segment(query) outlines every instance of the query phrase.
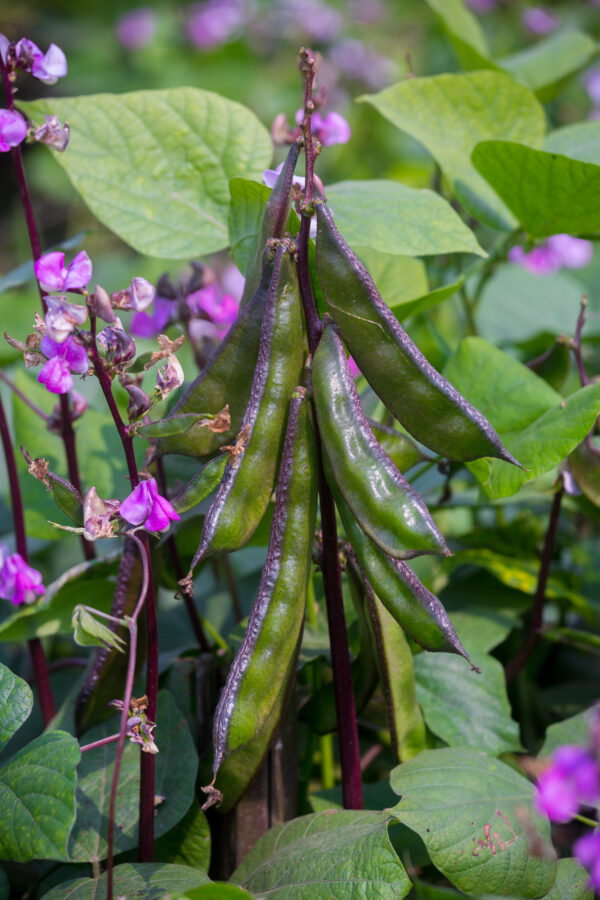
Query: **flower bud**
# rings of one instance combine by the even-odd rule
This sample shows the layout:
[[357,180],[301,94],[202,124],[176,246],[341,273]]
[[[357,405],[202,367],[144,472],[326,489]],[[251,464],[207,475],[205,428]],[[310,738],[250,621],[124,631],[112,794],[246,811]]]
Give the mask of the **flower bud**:
[[105,351],[107,360],[111,363],[117,365],[130,360],[136,355],[136,348],[135,341],[126,333],[117,317],[115,326],[108,326],[99,333],[97,339],[98,343]]
[[129,421],[132,422],[140,418],[150,409],[151,403],[149,397],[141,388],[134,384],[126,384],[124,386],[130,398],[127,410]]
[[107,323],[111,324],[116,321],[116,317],[113,311],[112,306],[111,299],[107,291],[99,285],[96,285],[95,292],[90,295],[88,299],[88,306],[91,313],[97,316]]

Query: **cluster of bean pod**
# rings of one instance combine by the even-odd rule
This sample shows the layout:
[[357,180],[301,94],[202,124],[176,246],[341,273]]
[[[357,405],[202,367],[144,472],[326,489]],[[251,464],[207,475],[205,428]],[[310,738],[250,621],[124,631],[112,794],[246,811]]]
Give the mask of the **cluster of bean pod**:
[[[384,303],[364,266],[340,236],[324,200],[317,200],[316,270],[330,313],[322,319],[320,339],[313,355],[307,357],[304,317],[299,293],[294,241],[285,233],[289,217],[292,178],[300,149],[294,143],[265,209],[259,241],[249,269],[242,313],[208,365],[182,396],[173,413],[218,411],[228,402],[232,421],[230,432],[221,435],[193,429],[161,441],[157,450],[210,458],[220,446],[229,456],[212,458],[179,497],[179,510],[189,508],[218,471],[221,476],[204,521],[201,536],[190,570],[213,553],[237,550],[249,540],[265,514],[275,488],[275,505],[266,562],[243,642],[231,667],[214,718],[214,779],[208,803],[220,798],[219,785],[228,785],[224,808],[231,808],[245,789],[272,740],[293,680],[302,633],[316,524],[318,460],[316,446],[321,446],[322,462],[348,542],[349,578],[355,592],[363,592],[362,609],[371,622],[371,656],[366,650],[355,683],[365,703],[377,680],[377,670],[367,664],[383,646],[382,617],[389,617],[426,650],[466,654],[440,601],[420,582],[405,560],[424,553],[450,554],[446,544],[420,495],[409,485],[376,436],[378,429],[365,417],[348,363],[346,348],[353,355],[370,385],[397,420],[420,442],[442,456],[458,462],[490,455],[516,464],[487,420],[429,364]],[[322,733],[333,727],[326,703],[313,711],[314,728]],[[393,698],[396,691],[384,659],[378,669],[386,694]]]

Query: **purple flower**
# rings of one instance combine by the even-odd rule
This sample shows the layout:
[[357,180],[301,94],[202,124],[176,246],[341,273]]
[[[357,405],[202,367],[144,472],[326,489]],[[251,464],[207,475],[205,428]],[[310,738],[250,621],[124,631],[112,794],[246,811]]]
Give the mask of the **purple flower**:
[[[275,170],[268,169],[263,171],[263,183],[268,187],[272,189],[275,185],[283,167],[284,163],[282,161]],[[294,174],[293,179],[293,184],[297,186],[303,191],[305,184],[305,177]]]
[[71,371],[80,374],[85,374],[89,368],[87,351],[70,336],[62,343],[58,343],[46,335],[41,341],[41,350],[48,358],[38,376],[38,382],[45,384],[48,391],[60,394],[66,393],[71,389],[73,382]]
[[147,45],[154,37],[156,30],[156,14],[154,10],[148,7],[142,7],[127,12],[118,19],[116,29],[117,36],[121,44],[129,50],[137,50]]
[[9,151],[11,147],[16,147],[25,139],[27,132],[27,125],[24,119],[17,111],[5,109],[0,109],[0,152],[5,152]]
[[[326,146],[346,143],[350,139],[351,133],[350,125],[341,114],[331,111],[323,118],[317,113],[313,118],[313,128],[319,141]],[[315,118],[317,119],[316,125]]]
[[547,7],[530,7],[522,11],[522,20],[524,27],[533,34],[541,36],[549,34],[557,28],[559,20]]
[[86,307],[68,302],[61,298],[49,297],[47,301],[47,310],[44,320],[48,337],[53,341],[60,344],[64,342],[74,329],[75,325],[82,325],[86,320],[88,315]]
[[600,797],[600,787],[598,765],[593,755],[585,748],[574,746],[562,746],[554,753],[550,767],[538,778],[536,802],[538,809],[554,822],[564,823],[573,818],[581,804],[595,804]]
[[108,361],[116,365],[127,362],[135,356],[136,352],[136,347],[135,342],[125,331],[120,321],[117,317],[114,325],[110,325],[105,328],[98,334],[97,341],[100,346],[104,349]]
[[243,294],[245,282],[245,278],[235,264],[231,263],[225,267],[220,276],[220,283],[224,293],[231,296],[239,303]]
[[85,288],[92,276],[92,263],[85,251],[80,251],[66,269],[64,262],[64,253],[57,251],[46,254],[35,262],[35,274],[42,288],[46,291],[78,291]]
[[162,532],[168,529],[171,520],[177,521],[181,518],[167,499],[159,495],[155,477],[141,482],[137,486],[121,504],[120,509],[120,516],[134,526],[142,525],[148,531]]
[[574,854],[578,861],[590,872],[589,886],[594,888],[596,891],[600,891],[600,829],[597,829],[593,832],[585,835],[576,841],[573,847]]
[[596,66],[586,72],[585,79],[585,85],[588,95],[595,106],[600,106],[600,66]]
[[40,573],[28,565],[19,553],[14,553],[6,556],[7,550],[6,545],[0,545],[0,598],[11,601],[14,605],[29,604],[35,601],[36,596],[44,594],[45,589],[42,583],[42,577]]
[[136,312],[131,320],[130,327],[131,333],[136,336],[150,338],[164,331],[170,320],[174,306],[173,302],[167,298],[156,296],[154,302],[154,311],[152,314],[145,312]]
[[156,295],[156,289],[152,284],[142,277],[134,277],[131,282],[128,288],[111,294],[111,302],[115,308],[133,310],[137,312],[145,310],[152,302]]
[[52,85],[61,77],[65,76],[67,72],[67,65],[66,58],[62,50],[56,45],[51,43],[45,55],[34,42],[23,37],[15,46],[15,50],[18,66],[46,84]]
[[591,242],[564,234],[557,234],[548,238],[545,243],[527,252],[520,246],[513,247],[509,252],[508,257],[509,261],[522,266],[533,274],[551,274],[559,270],[563,267],[572,268],[581,268],[589,264],[593,255],[593,246]]
[[186,26],[186,31],[191,43],[200,49],[210,49],[219,46],[227,41],[233,32],[243,24],[245,17],[242,3],[235,0],[208,0],[208,2],[193,4],[190,8],[190,14]]

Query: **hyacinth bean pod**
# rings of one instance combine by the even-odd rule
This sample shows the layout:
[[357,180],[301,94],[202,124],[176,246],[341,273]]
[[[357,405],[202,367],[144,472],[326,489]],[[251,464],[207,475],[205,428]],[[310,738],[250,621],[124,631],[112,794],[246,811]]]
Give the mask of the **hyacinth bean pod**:
[[423,500],[406,481],[379,444],[362,410],[359,397],[351,374],[343,345],[334,323],[328,318],[312,361],[312,381],[313,397],[324,450],[336,484],[362,527],[383,551],[395,557],[404,557],[407,550],[450,553]]
[[259,355],[250,392],[250,397],[238,437],[231,449],[222,480],[206,516],[199,545],[192,562],[191,569],[203,558],[215,552],[235,550],[244,545],[254,532],[267,508],[275,482],[289,400],[303,368],[303,323],[296,276],[288,242],[282,240],[277,248],[261,333]]
[[265,206],[259,235],[256,244],[253,256],[247,268],[244,288],[239,307],[243,309],[252,297],[260,282],[263,250],[269,239],[281,239],[286,231],[291,207],[291,190],[294,173],[300,150],[301,144],[297,139],[291,146],[281,171]]
[[298,389],[291,401],[277,488],[275,508],[267,556],[258,591],[242,644],[232,665],[215,714],[213,730],[214,756],[213,771],[215,776],[223,768],[216,786],[224,792],[227,808],[234,802],[233,795],[249,782],[262,757],[256,750],[260,747],[265,752],[276,728],[294,674],[304,618],[306,593],[310,571],[317,505],[315,448],[308,403],[304,389]]
[[321,202],[316,207],[317,220],[316,259],[318,276],[330,310],[353,357],[373,389],[400,423],[419,441],[437,453],[455,461],[466,461],[486,456],[494,457],[519,465],[502,444],[494,429],[484,416],[463,397],[428,361],[402,328],[379,294],[369,273],[338,232],[330,210]]
[[206,410],[215,415],[228,404],[231,421],[230,427],[226,432],[219,434],[201,426],[192,426],[188,431],[161,439],[157,445],[157,455],[176,453],[196,457],[206,457],[217,451],[219,447],[228,444],[239,430],[249,397],[251,382],[247,374],[253,371],[258,357],[261,329],[273,266],[273,251],[268,247],[264,254],[262,275],[260,283],[251,300],[239,316],[200,374],[187,388],[169,416],[197,413]]
[[426,650],[457,653],[469,659],[441,602],[423,585],[409,566],[399,559],[393,559],[381,551],[359,526],[350,508],[339,491],[326,460],[324,460],[326,472],[345,531],[367,580],[388,611],[409,635]]

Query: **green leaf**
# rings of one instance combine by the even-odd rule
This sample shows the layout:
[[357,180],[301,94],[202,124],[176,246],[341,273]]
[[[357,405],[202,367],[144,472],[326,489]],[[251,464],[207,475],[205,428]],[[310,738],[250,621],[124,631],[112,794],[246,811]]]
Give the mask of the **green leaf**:
[[[229,185],[231,197],[231,203],[229,215],[229,237],[233,258],[240,271],[245,273],[254,253],[255,246],[260,232],[264,208],[271,192],[270,188],[263,184],[241,178],[232,178]],[[292,235],[298,234],[300,225],[299,218],[292,208],[288,221],[288,229]]]
[[[549,333],[556,335],[573,333],[581,302],[582,284],[566,272],[559,272],[549,275],[536,275],[517,265],[505,264],[498,267],[484,288],[477,310],[477,324],[480,335],[492,343],[507,342],[516,343],[530,339],[540,334]],[[588,326],[586,322],[586,335],[598,332],[600,325],[591,318]]]
[[424,263],[417,259],[380,252],[367,247],[359,248],[355,251],[369,272],[382,296],[389,307],[396,307],[421,297],[428,292],[428,282]]
[[549,152],[560,154],[582,161],[600,165],[600,121],[592,120],[565,126],[551,132],[546,136],[543,149]]
[[56,503],[60,510],[79,526],[83,526],[82,503],[82,499],[78,491],[66,480],[49,472],[48,477],[51,484],[52,492]]
[[544,896],[543,900],[593,900],[594,892],[587,886],[589,874],[574,858],[565,858],[559,860],[557,864],[557,873],[555,882],[548,894]]
[[452,296],[460,289],[464,282],[464,277],[460,277],[457,281],[434,290],[414,300],[406,302],[399,306],[393,306],[392,311],[396,317],[401,321],[430,309]]
[[194,426],[201,427],[209,424],[216,417],[211,413],[189,414],[176,415],[142,425],[137,428],[137,433],[143,437],[151,439],[171,436],[184,433]]
[[327,187],[327,197],[341,235],[353,247],[362,247],[388,254],[404,256],[422,256],[458,252],[486,255],[472,232],[463,222],[447,201],[432,191],[412,188],[395,181],[382,179],[374,180],[340,182]]
[[549,757],[560,745],[571,744],[586,746],[589,742],[589,717],[593,707],[582,712],[549,726],[546,732],[544,742],[539,752],[540,757]]
[[0,623],[0,641],[22,642],[35,637],[45,637],[61,634],[72,635],[71,617],[75,606],[83,595],[90,604],[103,612],[110,613],[114,591],[114,579],[118,566],[118,552],[108,557],[79,564],[66,571],[59,579],[48,586],[45,595],[31,605],[24,606]]
[[109,647],[121,652],[125,652],[126,644],[118,635],[97,619],[83,605],[77,605],[73,611],[72,622],[74,640],[79,646]]
[[564,85],[567,80],[591,62],[597,52],[596,42],[588,35],[575,30],[560,32],[534,44],[526,49],[499,61],[500,65],[520,83],[534,91],[539,100],[544,103],[550,101]]
[[474,655],[486,653],[493,649],[504,641],[510,631],[520,625],[519,621],[505,612],[484,606],[469,606],[467,610],[451,610],[451,616],[452,622],[461,642],[471,657]]
[[[162,690],[159,694],[154,736],[159,752],[155,758],[155,795],[165,798],[156,806],[155,823],[155,836],[159,837],[175,826],[183,817],[192,803],[197,769],[197,756],[186,721],[169,692]],[[105,859],[107,853],[106,832],[111,783],[114,769],[115,745],[110,744],[84,752],[78,769],[77,802],[77,816],[69,841],[69,856],[72,861],[97,860]],[[119,779],[115,841],[115,854],[136,846],[139,806],[139,793],[140,747],[128,742],[124,751]],[[86,732],[85,741],[90,743],[116,732],[119,727],[119,716],[113,716],[109,721]]]
[[600,231],[600,166],[506,140],[491,140],[478,143],[472,154],[473,164],[512,211],[523,228],[534,238],[542,238],[556,233],[591,234]]
[[435,12],[450,40],[462,67],[467,70],[478,69],[498,68],[491,58],[485,37],[477,19],[464,4],[463,0],[427,0],[428,6]]
[[[113,897],[125,897],[128,900],[166,900],[170,897],[177,896],[188,890],[209,882],[208,875],[186,866],[158,864],[132,864],[126,863],[115,867],[113,874]],[[92,878],[82,878],[62,883],[44,895],[42,900],[107,900],[107,876],[104,872],[97,880]]]
[[486,654],[478,652],[472,656],[472,663],[483,671],[479,674],[469,669],[462,660],[449,654],[437,654],[419,653],[414,660],[415,678],[417,686],[417,698],[422,707],[426,723],[431,731],[451,746],[471,746],[496,756],[506,752],[522,750],[517,723],[510,717],[511,710],[507,695],[503,668],[497,660]]
[[187,892],[184,896],[190,900],[247,900],[253,896],[238,886],[223,882],[213,882]]
[[333,896],[376,896],[380,900],[405,897],[412,887],[403,866],[393,850],[388,834],[389,817],[382,813],[365,811],[329,810],[296,819],[268,831],[253,848],[231,878],[232,882],[259,894],[282,900],[329,900]]
[[9,668],[0,663],[0,751],[26,720],[29,716],[33,705],[33,696],[31,690],[25,681],[13,674]]
[[[556,871],[554,852],[549,842],[550,824],[534,812],[532,806],[533,786],[527,779],[505,764],[471,748],[462,747],[428,751],[394,769],[391,774],[391,785],[402,800],[391,811],[399,820],[417,832],[425,843],[434,864],[456,887],[467,893],[489,892],[502,895],[513,894],[523,898],[538,898],[552,887]],[[535,848],[530,850],[529,840],[535,841]]]
[[36,859],[67,860],[66,845],[75,814],[75,802],[76,766],[80,757],[79,745],[73,736],[61,731],[54,731],[42,735],[25,746],[0,771],[0,858],[20,862]]
[[207,872],[209,867],[211,850],[211,840],[210,829],[206,818],[199,804],[195,800],[185,816],[170,830],[154,843],[154,860],[164,862],[190,866],[201,871]]
[[528,471],[521,470],[501,461],[482,459],[467,464],[490,498],[506,497],[516,493],[523,484],[552,469],[568,456],[589,432],[600,410],[600,384],[589,385],[575,392],[565,399],[526,367],[480,338],[468,338],[462,341],[444,369],[445,376],[494,426],[503,443]]
[[495,138],[525,142],[533,146],[541,146],[545,129],[544,111],[534,96],[527,88],[516,83],[512,77],[499,72],[482,71],[469,74],[447,74],[424,78],[411,78],[385,89],[378,94],[360,98],[372,104],[385,117],[424,145],[440,165],[456,196],[468,211],[484,222],[496,228],[512,229],[515,223],[512,215],[471,163],[471,153],[478,142]]
[[228,247],[229,179],[235,176],[258,177],[271,160],[272,145],[269,133],[250,110],[215,93],[192,87],[50,99],[22,105],[26,114],[38,125],[48,113],[70,122],[71,136],[68,153],[56,153],[56,160],[65,168],[70,180],[99,220],[142,254],[163,258],[186,259],[204,255]]

